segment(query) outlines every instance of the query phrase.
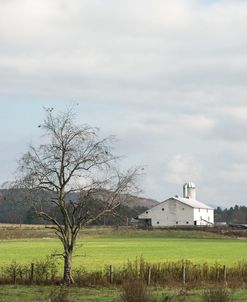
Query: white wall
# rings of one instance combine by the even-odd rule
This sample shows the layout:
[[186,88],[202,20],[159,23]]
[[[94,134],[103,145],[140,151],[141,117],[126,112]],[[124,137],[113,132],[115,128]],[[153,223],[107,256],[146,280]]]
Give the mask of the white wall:
[[193,208],[190,207],[184,204],[183,204],[177,200],[172,198],[171,198],[148,210],[144,213],[140,215],[139,216],[140,219],[152,219],[151,223],[153,227],[171,226],[182,225],[193,225],[194,223]]
[[141,219],[151,219],[151,224],[153,227],[178,226],[193,226],[196,220],[196,225],[208,225],[207,221],[214,223],[214,210],[210,209],[201,209],[193,208],[173,198],[169,198],[169,199],[165,201],[150,209],[138,216],[140,220]]
[[[210,209],[194,209],[194,220],[197,221],[197,225],[207,225],[211,223],[214,223],[214,210]],[[206,222],[208,221],[209,223]],[[207,221],[204,221],[205,220]]]

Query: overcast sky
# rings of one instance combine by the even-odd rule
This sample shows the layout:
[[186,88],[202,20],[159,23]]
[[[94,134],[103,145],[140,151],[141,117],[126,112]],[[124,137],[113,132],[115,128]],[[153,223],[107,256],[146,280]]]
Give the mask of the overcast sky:
[[247,206],[247,0],[171,0],[104,0],[0,0],[0,183],[13,179],[17,160],[31,142],[37,143],[41,133],[38,127],[44,116],[43,106],[54,107],[57,111],[65,109],[71,102],[78,103],[78,122],[100,127],[103,135],[115,134],[118,139],[115,148],[117,154],[125,155],[122,166],[141,165],[145,167],[145,175],[141,181],[142,195],[162,201],[175,194],[182,194],[182,184],[188,180],[196,183],[198,200],[210,204],[228,207],[237,204]]

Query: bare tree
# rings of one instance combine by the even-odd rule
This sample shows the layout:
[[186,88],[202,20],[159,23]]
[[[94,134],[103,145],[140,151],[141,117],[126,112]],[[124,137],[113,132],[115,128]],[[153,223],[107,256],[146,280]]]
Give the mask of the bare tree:
[[[28,189],[35,198],[35,210],[38,215],[52,224],[52,227],[63,245],[64,271],[63,279],[64,283],[69,284],[73,283],[72,272],[72,257],[79,231],[82,226],[86,226],[107,213],[113,212],[119,205],[122,198],[128,196],[128,194],[135,186],[135,181],[138,174],[138,168],[130,169],[124,174],[119,172],[115,167],[119,159],[113,155],[111,148],[112,138],[110,137],[102,139],[98,138],[98,130],[88,126],[79,126],[74,123],[75,116],[74,111],[70,109],[65,112],[57,114],[48,109],[46,112],[46,117],[43,123],[39,127],[43,130],[45,135],[43,138],[44,142],[37,147],[30,146],[28,152],[22,156],[19,162],[18,186]],[[54,208],[53,214],[47,210],[47,203]],[[93,208],[89,205],[96,200],[98,201],[97,206]],[[78,197],[71,200],[71,196],[76,196]],[[39,198],[43,193],[43,198]]]

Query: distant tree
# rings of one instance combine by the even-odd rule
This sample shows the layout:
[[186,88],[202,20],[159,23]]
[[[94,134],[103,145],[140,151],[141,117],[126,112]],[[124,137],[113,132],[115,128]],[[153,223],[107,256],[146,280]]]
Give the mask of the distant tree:
[[[116,167],[119,158],[113,155],[111,148],[112,137],[100,139],[98,135],[98,130],[86,125],[77,125],[74,121],[76,116],[73,109],[69,109],[65,112],[55,114],[53,110],[47,109],[45,121],[39,126],[44,132],[44,142],[37,147],[30,146],[28,152],[23,155],[19,162],[19,170],[16,185],[27,190],[32,194],[33,206],[37,215],[52,224],[56,234],[63,246],[64,269],[63,280],[65,284],[73,284],[72,269],[72,258],[78,234],[81,227],[92,223],[107,214],[112,213],[119,207],[122,196],[126,196],[136,188],[136,178],[139,172],[138,168],[129,169],[126,173],[121,173]],[[92,206],[92,200],[98,200],[97,206]],[[76,191],[77,198],[71,198]],[[45,193],[42,198],[42,192]]]
[[246,219],[246,215],[242,207],[241,207],[237,205],[235,205],[234,210],[234,212],[232,216],[231,221],[234,223],[245,223]]
[[223,212],[221,208],[219,207],[217,207],[214,212],[214,218],[215,222],[221,222],[225,221],[223,216]]
[[221,222],[223,221],[229,223],[247,223],[247,207],[245,206],[240,206],[236,205],[233,207],[228,208],[230,209],[225,208],[223,211],[219,206],[215,211],[215,221],[217,222]]
[[[2,198],[0,200],[0,221],[4,223],[23,223],[26,212],[29,206],[27,202],[23,199],[24,195],[21,191],[13,189],[6,189],[1,191]],[[4,184],[7,186],[7,183]]]

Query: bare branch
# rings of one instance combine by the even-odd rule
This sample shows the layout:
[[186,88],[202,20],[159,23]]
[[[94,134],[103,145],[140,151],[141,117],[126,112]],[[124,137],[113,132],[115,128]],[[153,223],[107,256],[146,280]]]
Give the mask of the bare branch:
[[[64,281],[68,283],[72,282],[71,271],[71,259],[76,240],[81,227],[92,223],[109,213],[114,213],[128,193],[135,188],[135,181],[139,168],[129,170],[125,173],[120,173],[114,166],[116,162],[120,158],[112,154],[111,147],[112,137],[102,138],[98,138],[98,130],[87,125],[79,126],[74,124],[74,111],[70,108],[66,112],[55,115],[53,109],[46,110],[46,117],[40,128],[44,130],[46,141],[37,147],[30,146],[28,152],[24,154],[19,163],[19,171],[18,186],[26,188],[31,192],[36,212],[39,216],[53,224],[52,228],[63,245],[64,251]],[[39,198],[41,194],[45,194],[43,199]]]

